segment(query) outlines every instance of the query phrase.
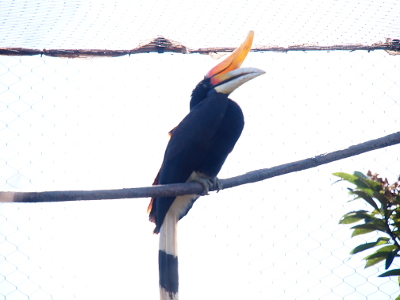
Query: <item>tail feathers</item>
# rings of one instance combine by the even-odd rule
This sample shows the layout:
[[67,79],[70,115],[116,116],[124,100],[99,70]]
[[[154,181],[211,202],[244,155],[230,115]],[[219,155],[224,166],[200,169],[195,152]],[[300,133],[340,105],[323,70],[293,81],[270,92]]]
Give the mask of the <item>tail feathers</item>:
[[160,238],[159,251],[159,268],[160,288],[161,300],[178,300],[178,262],[177,239],[177,221],[184,216],[192,206],[194,202],[198,197],[197,195],[185,195],[176,197],[165,216],[165,217],[159,231]]
[[173,212],[169,211],[166,216],[160,230],[159,259],[159,271],[160,295],[161,300],[178,300],[178,285],[179,280],[178,275],[178,266],[177,243],[177,222],[178,220],[176,216]]

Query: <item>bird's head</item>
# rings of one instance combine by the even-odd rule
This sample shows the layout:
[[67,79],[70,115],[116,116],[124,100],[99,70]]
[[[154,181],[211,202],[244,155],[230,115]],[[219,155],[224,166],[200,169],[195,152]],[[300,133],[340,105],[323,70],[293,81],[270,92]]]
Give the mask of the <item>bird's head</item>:
[[265,73],[264,71],[254,68],[240,68],[240,67],[250,50],[254,36],[254,32],[250,31],[245,41],[229,56],[209,71],[204,78],[196,87],[193,91],[190,106],[190,110],[212,93],[219,93],[228,95],[234,91],[237,88],[246,82],[256,77]]

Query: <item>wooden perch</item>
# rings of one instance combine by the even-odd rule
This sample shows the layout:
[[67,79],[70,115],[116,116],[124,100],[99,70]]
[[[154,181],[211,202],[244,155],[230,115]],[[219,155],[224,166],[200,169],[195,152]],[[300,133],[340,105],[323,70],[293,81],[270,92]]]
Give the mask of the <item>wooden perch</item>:
[[[57,191],[35,192],[0,192],[0,202],[55,202],[85,200],[120,199],[125,198],[159,197],[185,195],[183,194],[201,194],[203,187],[198,183],[190,183],[163,185],[147,187],[110,190],[78,191]],[[400,144],[400,131],[374,140],[351,146],[348,148],[320,155],[310,158],[269,168],[252,171],[242,175],[226,179],[221,179],[222,189],[230,188],[241,185],[260,181],[293,172],[307,169],[374,150],[397,144]]]

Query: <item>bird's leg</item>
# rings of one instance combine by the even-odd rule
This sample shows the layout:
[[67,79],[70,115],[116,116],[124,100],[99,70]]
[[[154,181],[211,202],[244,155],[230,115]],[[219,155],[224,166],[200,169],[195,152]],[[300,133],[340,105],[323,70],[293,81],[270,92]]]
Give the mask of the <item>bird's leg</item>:
[[189,178],[188,182],[196,182],[200,183],[203,187],[203,191],[200,195],[207,195],[209,194],[209,190],[214,188],[217,189],[217,192],[222,189],[222,185],[220,181],[217,177],[210,178],[203,174],[199,173],[193,172],[192,176]]

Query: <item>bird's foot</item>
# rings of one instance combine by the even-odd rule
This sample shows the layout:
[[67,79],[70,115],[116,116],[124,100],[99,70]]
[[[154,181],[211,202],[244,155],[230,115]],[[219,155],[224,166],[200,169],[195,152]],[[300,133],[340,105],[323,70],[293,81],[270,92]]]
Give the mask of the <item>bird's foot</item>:
[[215,188],[217,192],[218,193],[221,189],[222,191],[222,184],[220,180],[216,177],[215,176],[212,180],[211,178],[212,185],[213,183],[213,188]]
[[201,195],[208,195],[211,188],[212,189],[216,189],[218,193],[222,188],[222,185],[220,180],[216,177],[212,178],[196,177],[191,181],[200,183],[203,187],[203,193],[202,191]]

